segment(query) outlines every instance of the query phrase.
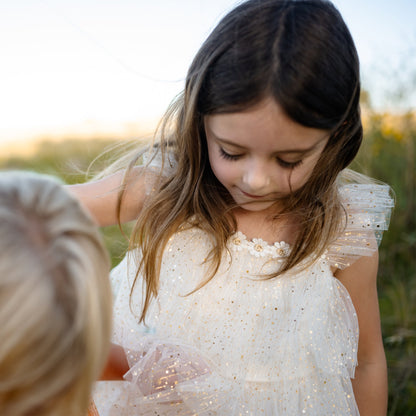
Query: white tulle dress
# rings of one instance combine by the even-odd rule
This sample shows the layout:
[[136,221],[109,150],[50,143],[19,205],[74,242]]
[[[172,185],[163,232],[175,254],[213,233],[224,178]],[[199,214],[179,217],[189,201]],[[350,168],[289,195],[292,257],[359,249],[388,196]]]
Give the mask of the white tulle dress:
[[326,253],[304,271],[297,269],[271,280],[264,280],[258,276],[277,269],[290,248],[286,243],[268,244],[260,239],[249,240],[239,231],[230,238],[220,269],[214,279],[191,295],[185,296],[199,284],[206,271],[205,259],[211,247],[210,239],[202,230],[184,227],[171,238],[163,255],[158,299],[152,302],[147,315],[147,326],[137,323],[142,299],[142,284],[137,284],[130,305],[130,291],[135,272],[135,262],[127,256],[111,274],[116,293],[114,309],[115,326],[113,340],[126,348],[131,367],[124,382],[98,382],[94,399],[101,416],[166,415],[217,415],[226,416],[249,415],[316,415],[359,415],[351,384],[357,362],[358,326],[356,313],[347,290],[333,275],[330,267],[344,268],[360,256],[372,255],[376,247],[374,235],[379,239],[382,231],[388,227],[389,213],[393,203],[386,185],[346,185],[340,190],[348,216],[348,226]]

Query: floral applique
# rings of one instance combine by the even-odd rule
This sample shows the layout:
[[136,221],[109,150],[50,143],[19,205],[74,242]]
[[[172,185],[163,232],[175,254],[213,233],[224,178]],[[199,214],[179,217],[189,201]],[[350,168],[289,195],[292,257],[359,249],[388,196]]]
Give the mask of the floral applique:
[[252,255],[256,257],[267,257],[278,258],[287,257],[290,250],[290,246],[285,242],[276,242],[272,245],[268,244],[267,242],[260,238],[255,238],[250,241],[242,232],[238,231],[230,237],[230,245],[232,250],[240,252],[244,250],[249,252]]

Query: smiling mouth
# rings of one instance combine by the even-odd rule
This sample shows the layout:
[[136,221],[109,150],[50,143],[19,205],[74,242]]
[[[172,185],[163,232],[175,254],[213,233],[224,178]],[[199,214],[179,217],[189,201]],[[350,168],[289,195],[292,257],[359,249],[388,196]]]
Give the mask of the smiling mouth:
[[240,190],[244,196],[248,197],[252,199],[262,199],[267,198],[267,195],[255,195],[247,193],[241,190]]

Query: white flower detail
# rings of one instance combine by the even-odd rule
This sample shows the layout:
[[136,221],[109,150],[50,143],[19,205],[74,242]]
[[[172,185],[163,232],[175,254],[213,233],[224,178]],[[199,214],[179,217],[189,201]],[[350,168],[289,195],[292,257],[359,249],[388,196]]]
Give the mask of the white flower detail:
[[283,242],[275,242],[273,247],[275,248],[276,253],[277,257],[287,257],[289,253],[290,249],[290,248],[289,244],[286,243],[282,241]]
[[237,232],[231,237],[231,241],[233,245],[233,248],[237,251],[242,251],[247,242],[246,236],[241,232]]
[[267,255],[267,244],[264,240],[256,238],[254,238],[249,246],[249,250],[251,254],[252,254],[256,257],[263,257]]
[[267,242],[260,238],[255,238],[250,241],[247,238],[242,232],[239,231],[232,235],[229,241],[230,243],[229,245],[232,250],[240,252],[244,250],[245,251],[258,258],[263,257],[269,257],[281,259],[288,256],[290,249],[290,245],[284,242],[277,242],[272,245],[268,244]]

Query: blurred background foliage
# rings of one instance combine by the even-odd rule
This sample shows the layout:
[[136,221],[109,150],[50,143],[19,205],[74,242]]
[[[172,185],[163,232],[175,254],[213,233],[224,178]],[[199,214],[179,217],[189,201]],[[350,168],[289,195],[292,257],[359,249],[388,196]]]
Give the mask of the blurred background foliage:
[[384,236],[380,247],[379,284],[379,293],[383,335],[389,370],[389,416],[407,416],[416,415],[416,199],[415,195],[416,187],[415,147],[416,143],[416,111],[410,109],[397,113],[380,113],[372,109],[368,95],[363,93],[362,100],[364,131],[363,144],[352,168],[389,184],[396,195],[396,205],[392,215],[390,227]]
[[[16,155],[6,158],[0,156],[0,170],[13,169],[26,170],[53,175],[61,179],[66,184],[82,183],[90,179],[113,162],[114,156],[113,150],[118,151],[123,143],[118,140],[106,140],[97,138],[85,140],[81,139],[72,139],[56,141],[47,140],[39,142],[35,150],[28,155]],[[110,253],[113,267],[118,264],[124,255],[128,246],[128,242],[121,232],[118,225],[102,228],[103,239]],[[123,225],[127,236],[131,224]]]
[[[384,341],[389,369],[389,416],[395,415],[408,416],[416,414],[416,206],[415,190],[416,182],[415,157],[416,131],[416,111],[402,111],[398,114],[378,112],[372,109],[369,95],[364,91],[362,97],[362,104],[364,128],[364,141],[357,158],[353,163],[352,168],[391,185],[396,195],[396,207],[392,216],[390,229],[385,234],[380,249],[379,286],[380,306]],[[23,169],[55,175],[67,183],[80,183],[88,179],[86,173],[92,161],[110,146],[118,146],[119,141],[97,140],[68,140],[56,142],[42,141],[32,156],[0,157],[0,169]],[[126,251],[127,243],[117,226],[103,228],[103,236],[112,257],[113,266],[118,263]],[[98,170],[108,165],[109,159],[105,156],[98,159],[94,166]],[[130,228],[127,224],[127,235]]]

